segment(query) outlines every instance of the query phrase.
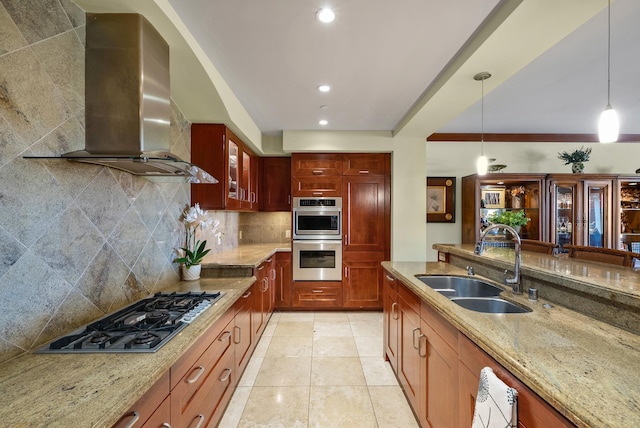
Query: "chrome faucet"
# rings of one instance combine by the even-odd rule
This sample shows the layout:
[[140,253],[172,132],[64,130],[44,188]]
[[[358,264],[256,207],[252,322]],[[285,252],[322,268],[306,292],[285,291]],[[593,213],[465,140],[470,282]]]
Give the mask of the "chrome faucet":
[[505,284],[512,285],[513,294],[523,294],[523,289],[520,275],[521,255],[521,238],[515,229],[510,226],[502,224],[493,224],[488,227],[482,232],[481,237],[475,248],[474,253],[480,255],[484,249],[484,241],[489,231],[493,229],[503,228],[507,230],[515,236],[515,252],[514,275],[511,279],[505,276]]

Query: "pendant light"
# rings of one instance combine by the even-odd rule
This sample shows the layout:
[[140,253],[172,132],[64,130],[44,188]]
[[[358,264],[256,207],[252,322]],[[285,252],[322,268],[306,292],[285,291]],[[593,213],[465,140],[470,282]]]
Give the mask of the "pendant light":
[[477,175],[486,175],[488,168],[488,158],[484,154],[484,81],[492,76],[489,72],[481,72],[474,75],[474,80],[481,81],[482,85],[481,108],[481,154],[476,163],[477,171]]
[[610,67],[611,45],[611,21],[610,0],[608,1],[608,37],[607,60],[607,105],[605,109],[601,114],[599,120],[598,129],[599,139],[600,143],[611,143],[617,141],[619,132],[619,121],[617,113],[611,106],[610,101]]

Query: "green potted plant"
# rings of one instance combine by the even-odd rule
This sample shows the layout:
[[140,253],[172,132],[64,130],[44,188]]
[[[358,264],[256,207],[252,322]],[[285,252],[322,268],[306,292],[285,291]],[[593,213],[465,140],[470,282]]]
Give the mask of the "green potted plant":
[[570,153],[565,151],[558,153],[558,158],[564,161],[565,165],[572,164],[572,173],[582,173],[584,169],[584,162],[587,162],[589,160],[592,150],[590,147],[585,149],[583,145],[581,148],[574,151]]
[[524,210],[515,211],[507,210],[500,211],[490,214],[487,218],[488,221],[495,224],[502,224],[507,225],[512,227],[519,233],[521,226],[525,226],[531,219],[527,218]]

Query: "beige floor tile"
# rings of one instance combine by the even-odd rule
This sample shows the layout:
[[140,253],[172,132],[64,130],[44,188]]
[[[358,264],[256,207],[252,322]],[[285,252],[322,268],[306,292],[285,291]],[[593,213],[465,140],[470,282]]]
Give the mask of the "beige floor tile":
[[350,323],[346,320],[344,321],[340,321],[324,320],[320,321],[316,320],[314,323],[314,336],[333,336],[352,337],[353,335]]
[[418,424],[402,391],[399,386],[374,386],[368,388],[379,428],[417,428]]
[[397,386],[398,383],[392,368],[391,365],[381,357],[360,357],[363,372],[368,386]]
[[271,340],[272,340],[272,336],[265,336],[261,337],[252,355],[252,357],[263,357],[265,356],[270,344]]
[[315,316],[315,312],[309,312],[306,311],[302,312],[280,312],[280,316],[278,321],[313,321]]
[[274,321],[273,319],[268,322],[268,323],[263,333],[263,337],[266,336],[266,337],[273,336],[273,335],[278,324],[277,320]]
[[233,428],[237,427],[252,389],[251,387],[246,387],[238,386],[235,391],[217,428]]
[[383,355],[383,336],[377,336],[373,337],[371,336],[354,336],[355,343],[358,351],[359,356],[364,357],[379,357]]
[[255,381],[254,386],[309,386],[311,373],[311,357],[277,357],[271,358],[265,357],[263,361]]
[[340,312],[328,311],[326,312],[315,312],[314,321],[349,321],[349,312]]
[[360,386],[366,385],[365,379],[360,362],[359,358],[355,357],[316,357],[312,359],[311,381],[311,385],[334,386],[341,386],[345,385]]
[[360,336],[363,337],[375,337],[383,335],[383,328],[382,319],[377,320],[373,319],[368,321],[350,321],[350,322],[354,337]]
[[353,337],[343,337],[323,336],[313,337],[313,357],[355,357],[359,356],[357,347]]
[[383,315],[381,311],[358,311],[354,312],[349,312],[348,317],[350,321],[359,321],[374,322],[383,320]]
[[309,388],[305,387],[259,387],[252,390],[239,423],[237,427],[262,427],[303,428],[308,426]]
[[312,357],[312,350],[313,338],[309,336],[308,337],[302,336],[275,336],[271,339],[270,344],[265,356],[268,357]]
[[312,386],[310,394],[309,415],[309,427],[336,428],[360,428],[377,427],[374,411],[367,388],[360,386]]
[[241,378],[238,383],[239,387],[240,386],[250,387],[254,385],[257,376],[259,372],[261,366],[264,359],[263,357],[256,357],[254,354],[249,361],[245,370]]
[[314,321],[286,321],[280,320],[274,332],[274,336],[301,336],[312,337],[313,332]]

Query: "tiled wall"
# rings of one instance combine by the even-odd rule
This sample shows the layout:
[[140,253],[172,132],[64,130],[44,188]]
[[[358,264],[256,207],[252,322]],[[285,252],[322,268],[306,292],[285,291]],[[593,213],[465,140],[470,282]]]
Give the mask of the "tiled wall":
[[286,233],[291,231],[291,212],[262,212],[260,213],[240,213],[239,222],[239,229],[242,233],[242,239],[238,239],[240,244],[276,243],[289,243],[291,239]]
[[[84,148],[84,61],[85,13],[70,0],[0,0],[0,361],[7,360],[146,295],[162,289],[179,278],[177,267],[173,262],[176,248],[182,243],[180,214],[189,201],[189,185],[181,183],[156,183],[111,169],[56,160],[23,159],[23,155],[53,155]],[[190,125],[172,102],[171,151],[184,158],[190,159]],[[219,212],[210,214],[221,220],[222,230],[228,230],[221,245],[212,246],[214,252],[237,245],[238,213]]]

